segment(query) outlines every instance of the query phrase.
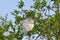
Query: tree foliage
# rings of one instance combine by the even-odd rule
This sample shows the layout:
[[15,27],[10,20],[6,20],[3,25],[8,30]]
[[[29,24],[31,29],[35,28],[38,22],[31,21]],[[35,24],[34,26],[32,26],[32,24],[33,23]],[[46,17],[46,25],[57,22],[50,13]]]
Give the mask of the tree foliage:
[[[47,3],[47,0],[33,0],[35,2],[33,3],[34,5],[29,7],[32,8],[33,10],[30,9],[30,10],[27,10],[27,9],[26,10],[22,8],[26,5],[24,4],[23,0],[20,0],[20,2],[19,1],[18,7],[20,10],[15,10],[13,12],[11,12],[15,19],[14,23],[12,20],[8,20],[7,16],[6,17],[0,17],[0,40],[7,40],[8,39],[8,40],[13,40],[15,37],[17,40],[22,40],[23,37],[24,35],[28,35],[29,37],[31,37],[31,35],[33,35],[33,34],[38,34],[38,35],[35,40],[38,39],[38,37],[40,37],[41,34],[43,36],[43,38],[47,37],[47,40],[53,40],[53,38],[55,38],[55,40],[60,40],[60,10],[59,9],[60,7],[59,6],[60,6],[59,2],[60,3],[60,0],[50,0],[49,3],[53,2],[53,5],[52,4],[49,4]],[[26,34],[25,34],[21,31],[23,29],[21,28],[21,23],[20,24],[21,20],[24,20],[25,18],[27,18],[27,17],[32,17],[34,19],[34,28]],[[55,14],[50,15],[50,12],[49,11],[51,10],[56,13]],[[7,32],[9,33],[9,35],[7,34],[5,35],[4,33]],[[47,11],[48,11],[48,14],[47,14]],[[50,5],[52,5],[52,7]],[[19,14],[21,14],[20,16]],[[10,29],[12,29],[10,30]],[[16,31],[16,30],[18,30]],[[29,40],[31,40],[29,39]],[[51,12],[52,13],[52,12]],[[7,35],[7,36],[6,36]]]

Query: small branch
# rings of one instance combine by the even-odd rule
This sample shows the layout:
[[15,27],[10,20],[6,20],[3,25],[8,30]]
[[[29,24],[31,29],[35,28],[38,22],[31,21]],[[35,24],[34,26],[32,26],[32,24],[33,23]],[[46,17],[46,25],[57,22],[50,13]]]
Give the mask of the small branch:
[[34,40],[37,40],[39,38],[40,34],[36,37],[36,39]]
[[32,36],[28,35],[28,40],[30,40],[30,37]]

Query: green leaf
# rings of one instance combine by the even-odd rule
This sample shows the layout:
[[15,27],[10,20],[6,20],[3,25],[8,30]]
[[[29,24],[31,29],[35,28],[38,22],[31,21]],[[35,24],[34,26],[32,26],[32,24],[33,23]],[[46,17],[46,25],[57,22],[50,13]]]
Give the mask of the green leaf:
[[20,23],[21,17],[19,16],[14,17],[16,18],[15,23],[18,24]]
[[18,7],[21,8],[24,6],[24,2],[21,0],[19,3]]

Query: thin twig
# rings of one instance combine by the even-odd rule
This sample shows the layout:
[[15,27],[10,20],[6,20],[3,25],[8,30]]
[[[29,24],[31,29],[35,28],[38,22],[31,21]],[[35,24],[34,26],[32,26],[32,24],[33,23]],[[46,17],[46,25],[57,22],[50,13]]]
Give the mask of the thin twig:
[[37,40],[39,38],[40,34],[36,37],[36,39],[34,40]]

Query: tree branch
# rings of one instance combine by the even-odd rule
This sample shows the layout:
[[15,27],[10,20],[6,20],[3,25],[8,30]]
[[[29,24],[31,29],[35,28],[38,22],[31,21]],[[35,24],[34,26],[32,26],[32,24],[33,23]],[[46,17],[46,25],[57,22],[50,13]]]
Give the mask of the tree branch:
[[37,40],[39,38],[40,34],[36,37],[36,39],[34,40]]

